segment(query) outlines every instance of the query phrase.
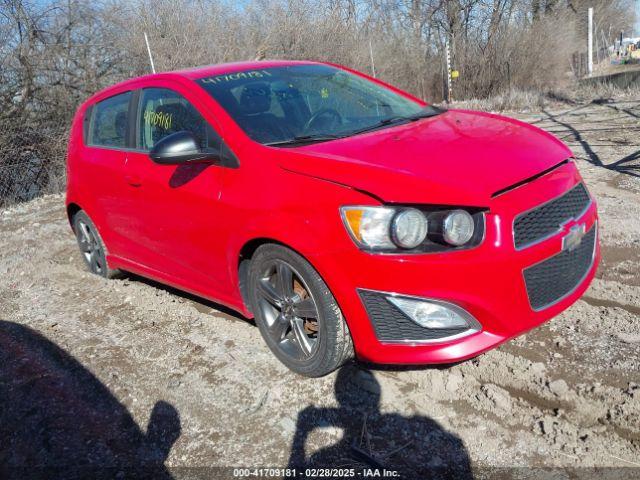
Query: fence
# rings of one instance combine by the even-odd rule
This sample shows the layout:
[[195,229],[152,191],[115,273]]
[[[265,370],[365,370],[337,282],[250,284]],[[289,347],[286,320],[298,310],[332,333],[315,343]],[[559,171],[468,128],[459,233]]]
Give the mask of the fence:
[[60,128],[27,126],[14,121],[10,123],[4,122],[0,124],[0,208],[31,199],[43,194],[60,192],[64,190],[66,184],[65,173],[65,159],[67,136],[66,128]]

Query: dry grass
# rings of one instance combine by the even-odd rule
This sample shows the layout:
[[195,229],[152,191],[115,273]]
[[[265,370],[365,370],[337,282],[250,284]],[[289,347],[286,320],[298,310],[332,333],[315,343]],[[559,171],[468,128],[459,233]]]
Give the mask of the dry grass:
[[494,112],[510,111],[515,112],[536,112],[549,107],[557,106],[562,104],[569,105],[594,102],[615,98],[619,101],[640,99],[640,85],[636,85],[630,88],[621,88],[608,84],[574,84],[566,88],[543,91],[513,89],[508,92],[486,98],[474,98],[466,100],[452,102],[450,108],[464,109]]
[[549,100],[545,93],[537,91],[514,89],[508,92],[487,98],[475,98],[459,101],[455,101],[451,103],[450,107],[455,108],[493,112],[539,110],[548,104]]

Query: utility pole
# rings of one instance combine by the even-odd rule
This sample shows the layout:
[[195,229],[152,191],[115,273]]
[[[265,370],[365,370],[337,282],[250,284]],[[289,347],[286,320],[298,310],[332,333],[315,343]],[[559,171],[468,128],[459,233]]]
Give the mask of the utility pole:
[[452,77],[451,58],[450,43],[447,39],[446,46],[446,61],[447,83],[447,88],[446,99],[447,103],[451,103],[452,99]]
[[619,42],[620,40],[619,49],[620,54],[622,57],[623,53],[622,47],[623,45],[623,36],[624,32],[622,30],[620,33],[620,37]]
[[591,6],[588,10],[588,76],[592,75],[593,71],[593,9]]

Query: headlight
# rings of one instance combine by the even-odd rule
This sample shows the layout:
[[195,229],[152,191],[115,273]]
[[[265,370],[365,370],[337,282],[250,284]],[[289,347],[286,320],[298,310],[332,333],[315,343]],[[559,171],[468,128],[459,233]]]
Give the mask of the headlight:
[[436,207],[420,209],[411,207],[371,206],[345,206],[340,209],[342,218],[346,228],[352,238],[359,247],[365,250],[390,253],[414,253],[446,251],[456,247],[468,248],[481,243],[484,224],[484,215],[480,209],[472,209],[473,215],[462,209],[451,210]]
[[342,207],[342,214],[345,225],[356,242],[362,247],[375,250],[384,250],[401,248],[406,249],[412,249],[420,245],[425,240],[428,229],[428,222],[424,215],[419,210],[411,208],[398,209],[389,207]]
[[392,221],[391,230],[392,239],[396,245],[402,248],[409,249],[415,248],[425,240],[428,230],[428,222],[424,215],[418,210],[412,208],[403,210],[396,214]]
[[352,237],[359,246],[370,249],[392,249],[396,246],[391,239],[390,234],[390,224],[396,212],[395,209],[387,207],[361,207],[344,207],[341,209],[344,222]]
[[443,222],[443,236],[445,241],[450,244],[456,246],[460,246],[466,244],[473,237],[474,231],[474,221],[471,215],[467,212],[463,210],[454,210],[447,214]]

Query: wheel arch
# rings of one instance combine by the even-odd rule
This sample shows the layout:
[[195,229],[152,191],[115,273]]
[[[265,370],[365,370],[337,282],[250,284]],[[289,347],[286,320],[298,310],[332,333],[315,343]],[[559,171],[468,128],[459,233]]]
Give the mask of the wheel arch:
[[[337,331],[329,337],[337,340],[333,343],[327,341],[326,345],[332,345],[324,352],[330,352],[329,356],[325,353],[321,365],[337,363],[328,370],[319,375],[324,375],[354,356],[354,349],[350,326],[331,288],[315,265],[302,253],[288,244],[273,238],[265,237],[259,237],[247,241],[242,247],[238,256],[238,280],[239,288],[244,291],[245,301],[245,307],[249,308],[247,297],[247,288],[250,284],[249,279],[249,266],[252,259],[259,248],[265,245],[271,245],[280,247],[289,251],[288,255],[283,252],[285,260],[288,264],[287,257],[291,258],[292,265],[306,263],[305,270],[313,279],[319,279],[322,289],[321,293],[325,299],[332,298],[330,310],[320,310],[320,303],[316,304],[318,316],[314,318],[324,318],[319,316],[323,311],[331,318],[338,322],[338,326],[333,322],[328,325],[334,325]],[[281,357],[271,346],[264,331],[264,324],[257,324],[260,330],[271,349],[281,361],[290,368],[301,373],[285,361]],[[303,283],[308,281],[308,277],[301,273],[297,273]],[[313,295],[309,285],[303,286]],[[308,372],[303,374],[309,376],[319,376]],[[252,269],[258,274],[258,270]]]
[[237,256],[237,262],[236,266],[237,272],[237,285],[239,289],[242,301],[247,312],[252,314],[248,300],[247,281],[250,262],[254,254],[259,247],[266,244],[274,244],[282,246],[291,250],[304,258],[308,262],[313,265],[301,252],[289,245],[281,241],[271,237],[258,237],[246,241],[240,250]]
[[71,202],[67,204],[66,209],[67,217],[72,229],[73,229],[73,219],[76,214],[83,209],[77,203]]

